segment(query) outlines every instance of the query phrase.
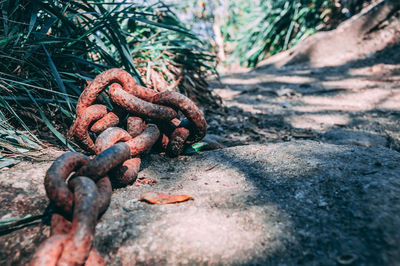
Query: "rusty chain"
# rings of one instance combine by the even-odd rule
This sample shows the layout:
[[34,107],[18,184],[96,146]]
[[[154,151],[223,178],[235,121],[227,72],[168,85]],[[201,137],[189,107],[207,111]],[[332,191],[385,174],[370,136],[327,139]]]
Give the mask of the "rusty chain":
[[[104,260],[93,245],[96,224],[99,216],[106,211],[111,199],[112,186],[125,186],[135,182],[140,168],[140,156],[156,146],[158,150],[165,151],[168,156],[175,157],[182,153],[185,147],[202,139],[206,133],[206,122],[200,110],[190,99],[179,93],[171,91],[157,92],[138,85],[130,74],[121,69],[110,69],[98,75],[80,95],[76,108],[76,119],[70,129],[68,135],[76,140],[89,153],[97,155],[91,159],[82,153],[68,152],[56,159],[47,172],[44,181],[47,196],[56,208],[51,220],[51,236],[41,244],[34,255],[30,265],[105,265]],[[105,105],[96,103],[104,90],[115,106],[109,111]],[[186,118],[179,120],[179,114],[183,114]]]

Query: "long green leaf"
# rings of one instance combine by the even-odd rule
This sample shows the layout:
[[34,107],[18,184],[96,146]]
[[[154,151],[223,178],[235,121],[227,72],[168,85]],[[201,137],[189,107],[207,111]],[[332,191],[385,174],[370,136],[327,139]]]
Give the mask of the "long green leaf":
[[64,95],[64,97],[70,110],[72,111],[72,109],[69,97],[68,96],[63,82],[61,79],[56,67],[52,59],[45,46],[42,43],[43,50],[44,50],[49,62],[49,64],[54,76],[59,87],[63,93]]
[[27,89],[25,88],[26,91],[29,96],[38,109],[38,110],[43,121],[50,130],[61,142],[62,143],[67,146],[70,150],[75,151],[72,146],[71,146],[63,135],[59,132],[58,132],[47,118],[40,106],[35,99]]

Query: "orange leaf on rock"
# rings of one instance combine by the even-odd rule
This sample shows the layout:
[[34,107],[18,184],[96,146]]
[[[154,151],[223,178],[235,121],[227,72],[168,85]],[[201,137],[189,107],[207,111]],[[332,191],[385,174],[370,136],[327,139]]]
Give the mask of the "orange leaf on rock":
[[192,200],[194,199],[190,196],[186,195],[171,195],[160,193],[150,192],[152,193],[147,193],[140,197],[139,200],[153,204],[170,204],[183,202],[188,200]]

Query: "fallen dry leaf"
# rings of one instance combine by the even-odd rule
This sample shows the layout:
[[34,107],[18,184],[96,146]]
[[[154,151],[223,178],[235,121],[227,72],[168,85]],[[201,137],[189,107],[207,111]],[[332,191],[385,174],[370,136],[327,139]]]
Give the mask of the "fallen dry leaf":
[[170,204],[183,202],[188,200],[192,200],[194,199],[190,196],[186,195],[171,195],[160,193],[151,192],[145,194],[139,198],[139,201],[142,201],[153,204]]

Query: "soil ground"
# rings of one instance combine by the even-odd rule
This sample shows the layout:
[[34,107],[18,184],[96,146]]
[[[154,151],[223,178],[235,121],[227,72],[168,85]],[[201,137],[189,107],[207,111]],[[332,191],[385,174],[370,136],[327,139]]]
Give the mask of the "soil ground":
[[214,80],[211,84],[215,93],[221,97],[225,105],[223,112],[212,110],[206,111],[210,127],[208,131],[209,136],[227,146],[261,143],[274,143],[296,139],[308,139],[340,144],[352,144],[368,146],[374,146],[379,145],[399,150],[400,114],[400,64],[400,43],[364,58],[336,66],[313,68],[304,63],[276,69],[272,66],[262,66],[250,71],[221,76],[220,80]]
[[[173,159],[156,154],[145,156],[140,177],[154,178],[158,181],[155,185],[131,186],[114,190],[110,207],[97,224],[95,243],[109,265],[346,265],[397,265],[400,260],[400,228],[399,208],[400,178],[399,153],[382,147],[363,147],[351,145],[324,144],[313,141],[291,141],[283,143],[263,145],[249,145],[204,152],[193,156],[183,156]],[[7,171],[0,171],[0,195],[2,207],[0,213],[2,219],[32,214],[42,214],[48,204],[43,185],[43,177],[52,161],[33,164],[24,161]],[[20,265],[28,263],[35,250],[49,235],[48,218],[0,233],[0,265]],[[151,205],[137,200],[146,192],[155,192],[191,195],[195,200],[173,205]]]

